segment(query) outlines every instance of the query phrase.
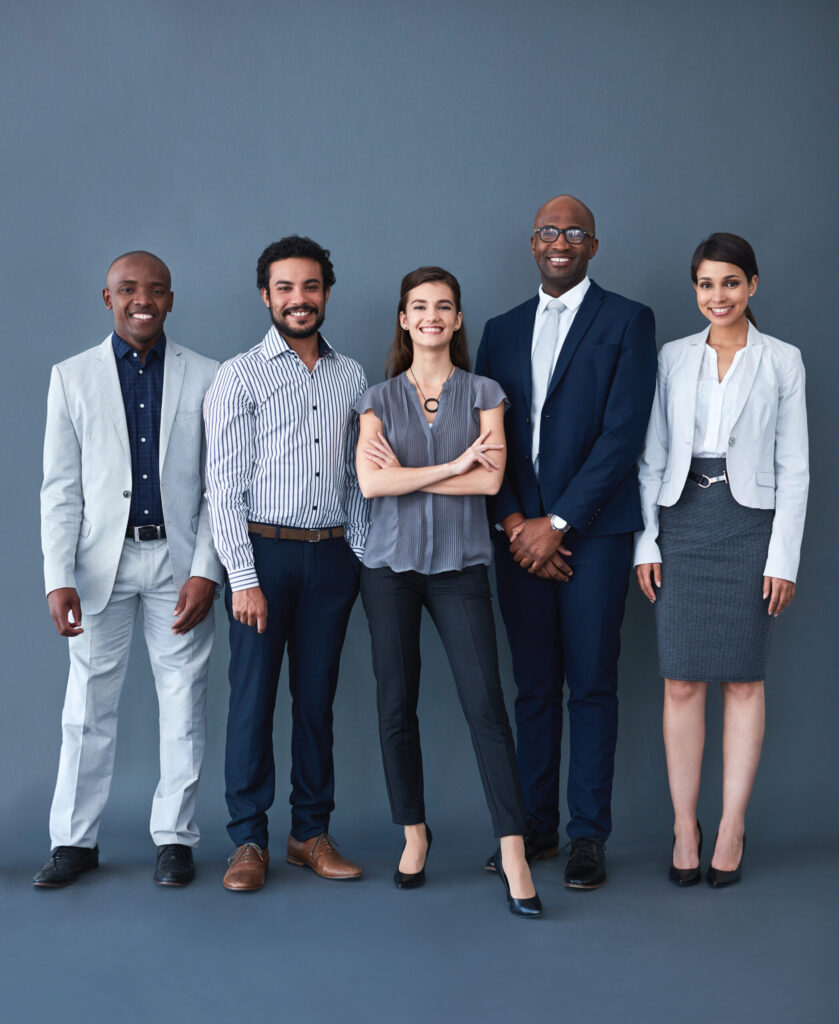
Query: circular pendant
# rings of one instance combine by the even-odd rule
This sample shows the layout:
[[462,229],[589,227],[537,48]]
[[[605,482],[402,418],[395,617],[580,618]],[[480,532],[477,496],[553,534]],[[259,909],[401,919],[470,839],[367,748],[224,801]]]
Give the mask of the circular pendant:
[[439,406],[439,400],[433,397],[425,399],[424,404],[424,408],[430,413],[434,413],[438,410]]

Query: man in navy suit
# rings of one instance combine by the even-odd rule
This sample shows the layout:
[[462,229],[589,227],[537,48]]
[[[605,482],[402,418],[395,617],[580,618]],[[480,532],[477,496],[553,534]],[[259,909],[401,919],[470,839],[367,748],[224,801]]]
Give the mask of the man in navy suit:
[[488,499],[494,538],[498,596],[510,643],[518,695],[515,703],[518,759],[528,825],[525,848],[530,862],[558,853],[560,747],[563,680],[567,680],[570,753],[567,795],[571,849],[564,880],[567,887],[593,890],[606,882],[604,844],[611,831],[611,796],[617,728],[617,666],[634,531],[642,528],[636,461],[643,444],[655,388],[656,356],[653,313],[649,308],[598,287],[586,274],[598,247],[593,214],[581,201],[563,194],[547,202],[536,214],[530,245],[542,278],[538,295],[486,324],[477,358],[476,372],[499,381],[512,403],[505,420],[508,449],[505,478],[497,495]]

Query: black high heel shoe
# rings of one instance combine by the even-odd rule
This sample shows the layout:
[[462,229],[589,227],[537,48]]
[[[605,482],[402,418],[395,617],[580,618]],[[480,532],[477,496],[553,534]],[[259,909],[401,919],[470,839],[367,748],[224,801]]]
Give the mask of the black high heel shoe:
[[[699,863],[695,868],[681,869],[674,866],[671,858],[671,864],[668,875],[669,880],[674,884],[681,887],[687,887],[695,885],[701,881],[701,867]],[[701,826],[697,819],[697,827],[699,834],[698,853],[698,857],[701,858],[703,839]],[[676,838],[674,834],[673,847],[675,847]]]
[[425,884],[425,867],[433,838],[431,830],[427,824],[425,825],[427,840],[427,844],[426,860],[419,872],[413,873],[406,873],[402,872],[397,868],[394,874],[394,883],[397,888],[402,889],[415,889],[421,887]]
[[729,871],[717,869],[709,865],[706,877],[708,883],[711,887],[718,888],[726,887],[738,883],[741,879],[742,864],[745,851],[746,841],[746,836],[744,832],[743,841],[743,846],[740,861],[735,869]]
[[501,850],[499,846],[494,855],[494,860],[496,867],[496,871],[505,889],[509,910],[513,915],[524,918],[541,918],[543,908],[538,893],[533,897],[519,899],[512,896],[507,878],[502,865]]

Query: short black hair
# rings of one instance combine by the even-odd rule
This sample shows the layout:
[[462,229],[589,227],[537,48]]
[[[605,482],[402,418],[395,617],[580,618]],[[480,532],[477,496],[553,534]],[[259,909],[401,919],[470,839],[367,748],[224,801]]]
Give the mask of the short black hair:
[[257,286],[260,291],[269,289],[269,267],[273,262],[291,258],[306,258],[316,260],[321,266],[324,290],[331,289],[336,280],[333,266],[330,260],[330,252],[308,237],[294,235],[283,238],[267,247],[260,256],[257,265]]

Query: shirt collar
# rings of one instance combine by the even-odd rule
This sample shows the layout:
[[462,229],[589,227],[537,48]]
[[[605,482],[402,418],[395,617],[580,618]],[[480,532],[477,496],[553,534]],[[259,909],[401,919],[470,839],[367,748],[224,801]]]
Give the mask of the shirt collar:
[[[263,339],[263,355],[268,359],[294,352],[273,324]],[[334,350],[319,332],[318,337],[318,357],[324,357],[334,355]]]
[[[131,346],[114,331],[112,334],[112,346],[117,359],[123,358],[137,351]],[[147,352],[145,362],[147,364],[152,356],[162,360],[165,354],[166,338],[164,332],[153,347]]]
[[[591,283],[587,275],[582,281],[558,297],[568,310],[575,312],[580,306]],[[539,301],[537,314],[543,314],[549,302],[556,298],[547,294],[540,285],[538,293]]]

